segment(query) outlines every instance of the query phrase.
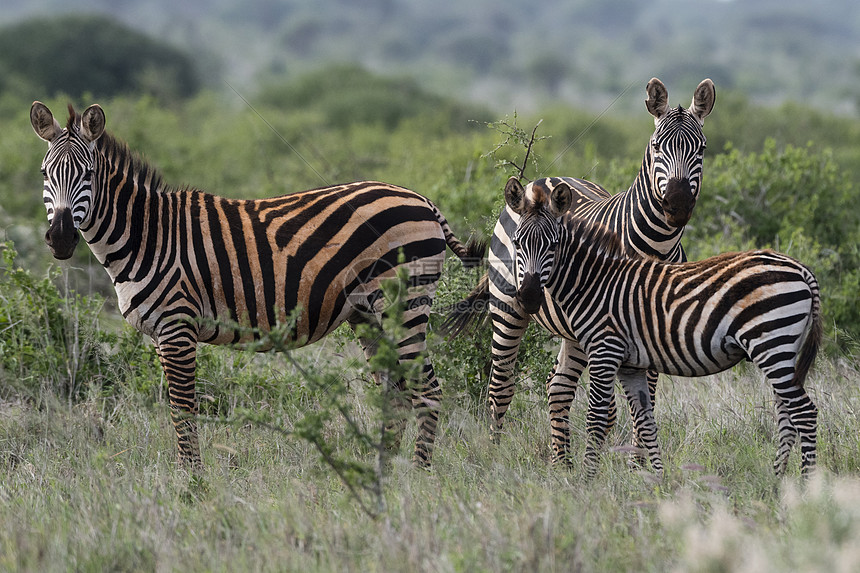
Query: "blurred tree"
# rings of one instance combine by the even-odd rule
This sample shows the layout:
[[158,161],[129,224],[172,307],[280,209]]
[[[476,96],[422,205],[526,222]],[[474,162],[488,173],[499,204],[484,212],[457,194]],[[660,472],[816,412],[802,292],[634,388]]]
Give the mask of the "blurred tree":
[[98,99],[124,93],[147,94],[166,100],[191,96],[199,90],[199,79],[190,58],[182,52],[160,43],[109,18],[98,16],[71,15],[52,19],[36,18],[4,29],[0,35],[0,69],[5,73],[0,87],[15,86],[17,91],[25,89],[17,85],[22,83],[39,98],[46,98],[61,93],[75,97],[87,92]]
[[439,118],[447,118],[447,128],[459,131],[475,128],[474,120],[489,120],[488,112],[480,107],[461,103],[424,91],[414,79],[378,76],[356,65],[345,64],[331,66],[309,73],[287,83],[272,81],[261,90],[258,100],[262,104],[280,108],[312,110],[323,115],[327,124],[332,128],[343,129],[362,124],[369,125],[379,125],[387,129],[394,129],[404,120],[420,116],[433,116],[432,124],[439,127]]

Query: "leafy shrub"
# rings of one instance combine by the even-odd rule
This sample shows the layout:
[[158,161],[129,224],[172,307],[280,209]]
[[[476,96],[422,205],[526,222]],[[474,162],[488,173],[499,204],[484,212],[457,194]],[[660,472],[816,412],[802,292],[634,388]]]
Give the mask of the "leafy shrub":
[[0,376],[5,391],[14,390],[35,399],[44,389],[72,401],[82,398],[90,385],[105,383],[107,348],[117,341],[117,337],[100,329],[98,316],[104,301],[98,296],[83,297],[79,295],[64,296],[54,282],[61,275],[56,269],[40,279],[15,264],[16,252],[10,242],[2,244],[4,268],[0,268]]

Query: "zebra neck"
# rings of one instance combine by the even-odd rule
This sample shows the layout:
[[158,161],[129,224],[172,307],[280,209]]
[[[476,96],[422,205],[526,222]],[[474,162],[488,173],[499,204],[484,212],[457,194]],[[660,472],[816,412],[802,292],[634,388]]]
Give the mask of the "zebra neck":
[[153,243],[159,239],[155,235],[170,227],[161,223],[163,197],[161,176],[157,171],[138,157],[123,143],[106,133],[99,141],[96,149],[92,211],[80,230],[94,255],[102,264],[116,284],[129,280],[129,270],[147,243]]
[[631,218],[629,233],[629,243],[634,249],[643,254],[664,260],[669,258],[680,251],[680,241],[683,235],[684,227],[679,228],[670,226],[667,222],[661,203],[661,197],[651,176],[652,169],[649,155],[647,153],[637,176],[629,190]]

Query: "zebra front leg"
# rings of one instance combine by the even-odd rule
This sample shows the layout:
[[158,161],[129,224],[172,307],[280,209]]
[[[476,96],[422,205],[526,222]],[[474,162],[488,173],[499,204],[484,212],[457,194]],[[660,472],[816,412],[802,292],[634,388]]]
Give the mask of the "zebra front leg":
[[[574,399],[580,378],[587,364],[587,358],[577,342],[570,340],[564,339],[552,371],[547,378],[546,387],[549,409],[549,415],[551,430],[551,446],[553,454],[552,463],[564,462],[572,464],[569,456],[570,434],[570,425],[569,418],[571,406]],[[614,399],[610,407],[610,419],[614,419]]]
[[[635,439],[638,447],[644,448],[648,451],[652,468],[657,475],[662,477],[664,469],[660,450],[657,439],[657,428],[653,413],[653,405],[651,399],[649,372],[636,369],[623,368],[618,371],[619,380],[625,392],[630,407]],[[641,460],[641,455],[636,456]],[[643,459],[640,465],[644,465]]]
[[590,378],[588,390],[588,410],[586,418],[586,424],[588,436],[585,453],[584,465],[587,479],[591,479],[596,475],[599,464],[599,458],[604,448],[609,428],[610,414],[610,405],[614,392],[614,383],[619,361],[606,357],[601,360],[595,361],[591,355],[589,358]]
[[522,338],[525,333],[529,320],[524,313],[519,313],[509,306],[510,312],[502,313],[498,308],[491,305],[490,313],[492,324],[492,367],[488,395],[488,399],[491,421],[491,431],[493,440],[497,442],[500,436],[503,418],[513,398],[515,387],[513,372]]
[[198,409],[195,384],[196,370],[197,336],[196,332],[184,327],[164,333],[155,340],[156,348],[167,383],[171,417],[176,432],[178,447],[178,460],[180,464],[190,466],[192,472],[201,469],[202,465],[196,420]]

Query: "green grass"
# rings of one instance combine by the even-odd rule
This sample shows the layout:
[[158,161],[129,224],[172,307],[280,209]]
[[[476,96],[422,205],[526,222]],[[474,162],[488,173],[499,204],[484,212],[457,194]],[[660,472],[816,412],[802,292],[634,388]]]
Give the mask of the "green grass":
[[[585,482],[577,463],[570,469],[550,466],[545,404],[538,393],[526,390],[515,398],[501,443],[492,445],[483,413],[463,396],[448,394],[432,472],[413,469],[408,462],[415,430],[411,428],[385,482],[385,509],[376,520],[366,515],[310,445],[250,424],[205,423],[200,428],[206,471],[197,481],[175,465],[174,437],[165,404],[131,391],[70,404],[46,394],[37,400],[4,402],[0,408],[0,566],[0,570],[41,571],[509,571],[721,571],[856,570],[860,565],[860,375],[851,363],[821,360],[808,383],[820,408],[819,472],[811,481],[799,479],[797,455],[793,454],[787,479],[772,477],[775,435],[770,392],[754,369],[745,368],[702,379],[663,378],[658,395],[657,418],[667,471],[661,482],[647,472],[628,470],[626,453],[608,451],[595,480]],[[231,416],[236,408],[256,407],[289,428],[314,402],[299,393],[272,389],[301,383],[278,356],[253,357],[219,349],[207,355],[202,376],[221,380],[235,367],[246,384],[223,414]],[[341,455],[371,462],[372,456],[345,439],[342,428],[331,426],[325,430]],[[582,459],[585,405],[580,394],[572,413],[574,457]],[[343,371],[346,378],[354,378],[350,401],[360,419],[372,420],[356,373]],[[625,413],[611,437],[610,447],[627,443],[631,430]],[[299,357],[311,364],[319,360],[321,348],[309,347]],[[348,344],[336,352],[346,362],[357,353]]]

